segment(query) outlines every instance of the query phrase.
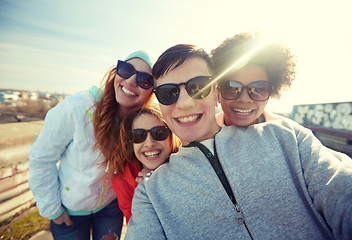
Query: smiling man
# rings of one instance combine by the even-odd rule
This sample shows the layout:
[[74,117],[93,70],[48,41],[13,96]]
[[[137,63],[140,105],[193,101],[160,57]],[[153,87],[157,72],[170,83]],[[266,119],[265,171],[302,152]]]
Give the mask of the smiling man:
[[311,239],[323,239],[327,238],[350,239],[352,235],[351,229],[352,221],[352,160],[344,154],[335,152],[323,146],[309,130],[288,119],[283,119],[252,125],[247,128],[232,126],[224,126],[220,129],[215,120],[216,95],[212,84],[213,66],[210,58],[203,50],[195,46],[181,44],[168,49],[159,58],[152,69],[156,86],[153,90],[159,102],[162,113],[168,126],[180,139],[182,143],[179,152],[170,156],[169,162],[164,164],[154,171],[150,178],[140,183],[136,189],[132,205],[132,217],[129,223],[125,239]]
[[[156,68],[153,70],[158,73],[154,77],[158,79],[154,91],[160,104],[160,108],[169,127],[181,140],[183,145],[186,145],[193,141],[202,141],[213,137],[221,128],[216,124],[215,115],[215,106],[217,100],[214,87],[211,83],[212,79],[212,65],[208,55],[200,49],[195,49],[193,53],[194,57],[185,56],[180,62],[172,63],[175,60],[173,54],[165,55],[164,60],[156,67],[168,66],[170,63],[171,69],[167,73],[161,74],[165,70]],[[180,45],[179,48],[193,48],[196,46],[186,46]],[[194,94],[196,99],[192,98]]]

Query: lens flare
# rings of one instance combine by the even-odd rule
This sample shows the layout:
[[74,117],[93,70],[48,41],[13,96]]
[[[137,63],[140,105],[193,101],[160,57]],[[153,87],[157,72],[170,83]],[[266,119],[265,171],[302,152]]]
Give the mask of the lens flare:
[[[263,36],[262,41],[261,41],[254,47],[248,52],[242,56],[237,60],[227,69],[223,72],[214,78],[208,85],[203,88],[204,89],[211,86],[211,85],[215,83],[221,78],[231,71],[240,69],[241,68],[247,64],[255,53],[256,53],[273,41],[269,39],[264,37]],[[199,91],[196,95],[202,94],[201,93],[201,91]]]

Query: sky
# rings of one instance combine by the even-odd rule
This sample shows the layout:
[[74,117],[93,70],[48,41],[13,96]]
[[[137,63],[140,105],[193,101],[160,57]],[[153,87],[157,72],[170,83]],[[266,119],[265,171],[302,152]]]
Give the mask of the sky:
[[270,99],[267,109],[276,112],[291,112],[292,105],[352,101],[352,74],[350,70],[352,62],[352,16],[350,12],[352,5],[349,0],[337,0],[333,1],[321,0],[265,0],[216,0],[180,0],[176,1],[160,0],[103,0],[99,1],[79,0],[72,1],[66,0],[0,0],[0,88],[40,91],[69,94],[88,89],[93,85],[100,85],[104,75],[119,59],[123,59],[130,53],[139,49],[149,49],[158,56],[169,47],[181,43],[188,43],[200,46],[208,52],[215,48],[225,39],[241,32],[253,29],[259,29],[272,39],[286,43],[297,57],[297,74],[290,90],[283,92],[280,100]]

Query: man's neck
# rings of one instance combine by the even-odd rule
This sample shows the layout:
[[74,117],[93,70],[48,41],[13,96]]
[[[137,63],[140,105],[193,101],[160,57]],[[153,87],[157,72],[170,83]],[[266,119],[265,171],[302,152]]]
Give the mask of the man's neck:
[[197,139],[192,139],[191,141],[183,140],[181,138],[182,145],[184,146],[190,144],[190,142],[197,141],[195,142],[200,142],[204,141],[208,139],[213,139],[217,133],[221,130],[221,128],[216,122],[212,130],[207,134]]

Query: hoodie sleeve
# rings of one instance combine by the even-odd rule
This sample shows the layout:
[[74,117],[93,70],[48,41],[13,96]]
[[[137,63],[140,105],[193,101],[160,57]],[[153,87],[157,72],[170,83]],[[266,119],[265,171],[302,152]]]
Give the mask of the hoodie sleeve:
[[129,222],[125,238],[126,240],[131,239],[150,239],[157,240],[166,239],[166,237],[161,224],[153,206],[149,198],[146,190],[146,186],[147,180],[143,180],[136,188],[132,203],[132,216]]
[[332,150],[322,145],[320,141],[315,137],[309,129],[302,128],[298,131],[297,138],[301,161],[304,174],[304,178],[308,188],[309,193],[313,200],[314,207],[322,214],[331,228],[334,235],[337,239],[352,239],[352,162],[351,158],[344,154]]
[[29,159],[29,165],[30,173],[28,181],[30,188],[37,203],[40,215],[44,217],[52,218],[62,211],[61,199],[59,189],[58,163],[67,146],[69,145],[73,138],[75,130],[75,124],[72,117],[70,105],[68,99],[65,99],[47,113],[45,119],[43,128],[31,149]]

